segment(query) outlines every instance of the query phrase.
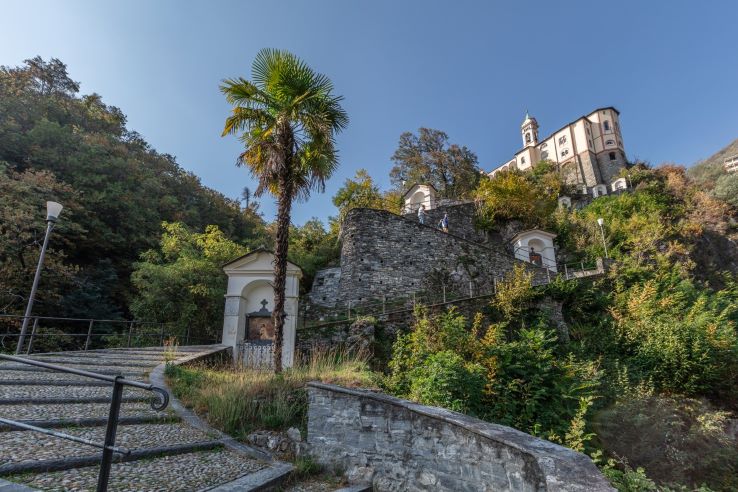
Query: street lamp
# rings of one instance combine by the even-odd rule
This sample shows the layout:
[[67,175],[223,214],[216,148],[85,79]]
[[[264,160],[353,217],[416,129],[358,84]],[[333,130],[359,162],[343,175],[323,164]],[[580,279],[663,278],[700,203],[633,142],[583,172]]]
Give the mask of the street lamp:
[[35,297],[49,239],[51,233],[63,207],[61,204],[51,201],[47,201],[47,215],[46,219],[47,225],[45,236],[34,278],[32,287],[24,317],[22,326],[16,350],[16,355],[20,354],[24,343]]
[[605,237],[604,230],[603,226],[604,222],[603,218],[598,218],[597,221],[598,224],[600,229],[604,248],[605,254],[605,258],[609,258],[608,254],[607,245]]

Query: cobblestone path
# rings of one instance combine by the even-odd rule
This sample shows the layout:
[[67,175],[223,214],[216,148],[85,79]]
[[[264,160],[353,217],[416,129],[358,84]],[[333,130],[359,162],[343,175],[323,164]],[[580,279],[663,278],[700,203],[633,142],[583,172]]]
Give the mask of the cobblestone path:
[[[116,445],[132,450],[130,455],[113,464],[109,487],[110,491],[188,491],[205,490],[237,480],[251,480],[256,486],[263,475],[267,481],[284,472],[284,464],[258,459],[244,447],[234,446],[223,436],[186,422],[170,408],[157,413],[149,404],[151,393],[127,386],[123,395]],[[75,375],[56,372],[8,361],[0,361],[0,417],[53,429],[99,443],[103,442],[112,386],[108,383]],[[70,491],[95,490],[101,452],[96,448],[31,431],[27,431],[0,424],[0,478],[37,490]],[[164,350],[158,347],[140,349],[110,349],[33,355],[28,358],[103,374],[122,374],[128,379],[147,381],[152,370],[164,362]],[[212,350],[211,346],[178,347],[176,354],[178,358],[195,356]]]

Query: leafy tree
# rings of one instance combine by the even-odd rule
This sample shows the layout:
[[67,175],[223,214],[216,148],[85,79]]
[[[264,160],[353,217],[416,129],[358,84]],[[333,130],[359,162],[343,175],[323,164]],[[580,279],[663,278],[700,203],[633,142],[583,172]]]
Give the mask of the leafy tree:
[[329,263],[338,259],[339,255],[339,244],[337,236],[326,230],[321,220],[313,218],[301,226],[291,226],[289,241],[289,259],[301,267],[305,276],[301,284],[307,288],[312,285],[312,280],[317,270]]
[[717,179],[713,193],[714,196],[730,204],[734,207],[738,207],[738,173],[734,173],[732,174],[724,174]]
[[354,179],[346,179],[343,186],[337,191],[332,200],[334,205],[339,209],[339,217],[342,221],[348,211],[354,208],[365,208],[384,209],[384,199],[378,187],[373,181],[371,177],[365,169],[359,169],[356,173]]
[[21,173],[14,172],[5,164],[0,161],[0,312],[22,312],[26,304],[38,261],[46,227],[45,220],[45,200],[57,200],[67,205],[51,239],[44,265],[44,272],[37,295],[35,313],[54,315],[53,307],[71,286],[77,269],[64,254],[64,249],[68,248],[74,239],[82,235],[84,231],[73,221],[79,211],[78,196],[70,187],[56,180],[51,173],[28,170]]
[[346,179],[343,185],[333,197],[333,203],[339,210],[338,218],[331,218],[331,229],[333,234],[338,236],[341,224],[349,211],[355,208],[370,208],[388,211],[399,214],[402,207],[402,197],[400,192],[394,191],[382,192],[365,169],[359,169],[353,179]]
[[420,128],[417,135],[407,131],[401,135],[397,149],[392,157],[395,164],[390,173],[391,182],[399,191],[415,183],[431,183],[444,198],[465,198],[470,197],[481,177],[477,156],[466,147],[448,143],[448,135],[442,131],[428,128]]
[[173,322],[183,336],[188,332],[193,339],[211,340],[219,335],[218,325],[212,321],[222,319],[227,278],[222,269],[224,264],[246,253],[248,249],[228,239],[217,226],[207,226],[204,233],[194,233],[182,223],[169,223],[165,222],[158,249],[143,253],[132,275],[132,282],[137,291],[130,309],[138,319],[163,322]]
[[[13,301],[1,300],[5,312],[20,312],[31,280],[26,279],[34,250],[33,242],[43,227],[43,203],[49,199],[56,199],[66,207],[52,237],[47,269],[51,273],[61,257],[68,273],[65,287],[52,287],[52,277],[44,273],[41,282],[39,312],[61,316],[79,316],[88,308],[87,316],[129,316],[128,303],[133,294],[130,275],[141,253],[158,245],[161,221],[179,221],[198,231],[214,223],[230,238],[252,245],[265,244],[268,240],[263,219],[254,210],[242,209],[240,203],[203,186],[198,178],[180,167],[173,156],[155,152],[139,134],[126,128],[126,118],[120,109],[105,104],[99,94],[78,95],[79,84],[70,78],[64,64],[55,58],[47,62],[37,57],[18,67],[0,67],[0,162],[4,162],[2,177],[4,191],[0,199],[9,203],[4,224],[9,235],[19,234],[11,240],[0,243],[0,257],[11,259],[2,265],[16,272],[0,279]],[[14,219],[29,230],[23,232],[12,226]],[[19,248],[25,248],[23,259],[18,255]],[[21,264],[25,274],[16,276]]]
[[558,197],[564,187],[561,177],[549,162],[543,161],[535,167],[535,172],[505,171],[498,173],[493,178],[483,177],[473,195],[478,204],[478,212],[481,225],[488,227],[494,227],[495,223],[504,220],[520,220],[532,227],[542,227],[548,224],[558,204]]
[[325,182],[339,165],[334,136],[348,124],[348,116],[340,105],[342,98],[333,94],[333,85],[327,77],[315,71],[290,52],[263,48],[257,55],[252,66],[252,81],[241,78],[227,80],[220,86],[228,102],[234,106],[232,113],[226,120],[223,135],[241,133],[240,138],[246,148],[238,158],[237,165],[247,165],[259,183],[254,195],[259,196],[266,191],[276,197],[278,202],[274,278],[275,302],[273,320],[275,330],[274,353],[276,373],[282,372],[282,343],[283,337],[286,270],[288,253],[291,206],[294,200],[308,197],[311,190],[323,191]]

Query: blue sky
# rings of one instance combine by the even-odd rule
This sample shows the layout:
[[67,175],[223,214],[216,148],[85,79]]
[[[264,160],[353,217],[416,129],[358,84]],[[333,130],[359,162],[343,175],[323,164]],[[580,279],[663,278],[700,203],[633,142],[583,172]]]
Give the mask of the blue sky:
[[[234,167],[240,144],[233,138],[219,137],[228,108],[217,87],[223,77],[249,76],[252,59],[262,46],[290,49],[333,80],[352,121],[339,138],[341,168],[328,183],[326,193],[294,207],[293,222],[300,224],[314,216],[324,219],[335,212],[329,198],[358,168],[366,167],[382,186],[387,188],[390,159],[401,133],[424,126],[445,130],[453,142],[465,145],[477,153],[482,168],[489,170],[510,158],[520,146],[519,125],[527,108],[539,121],[542,136],[598,106],[618,107],[628,158],[690,165],[738,138],[738,1],[524,1],[267,1],[68,1],[3,0],[0,9],[0,65],[16,65],[33,56],[58,57],[67,64],[72,78],[82,82],[81,93],[97,92],[128,115],[128,126],[142,134],[158,151],[175,155],[182,166],[200,176],[204,183],[234,198],[253,183],[246,170]],[[272,220],[275,209],[272,198],[261,199],[265,219]]]

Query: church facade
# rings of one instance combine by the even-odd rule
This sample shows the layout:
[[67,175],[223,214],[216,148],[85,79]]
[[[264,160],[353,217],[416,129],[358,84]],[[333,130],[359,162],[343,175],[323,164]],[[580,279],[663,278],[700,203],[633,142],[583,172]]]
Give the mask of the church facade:
[[522,170],[531,169],[538,161],[547,160],[553,162],[566,177],[567,182],[582,186],[582,192],[597,194],[597,190],[608,189],[618,177],[618,172],[627,165],[627,161],[620,126],[620,113],[615,107],[604,107],[595,110],[565,125],[545,138],[540,139],[538,122],[526,112],[525,119],[521,125],[523,148],[516,153],[514,158],[488,173],[490,177],[503,170],[515,169]]

